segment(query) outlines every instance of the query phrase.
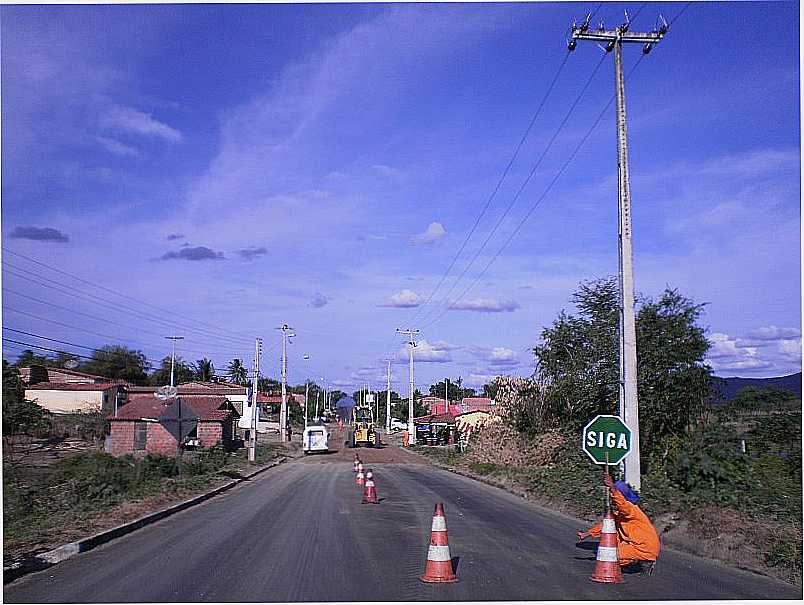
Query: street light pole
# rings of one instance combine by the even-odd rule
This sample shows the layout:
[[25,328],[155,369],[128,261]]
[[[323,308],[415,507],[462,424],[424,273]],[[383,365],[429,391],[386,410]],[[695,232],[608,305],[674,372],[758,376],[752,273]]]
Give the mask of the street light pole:
[[280,441],[284,442],[288,441],[287,436],[288,415],[287,404],[287,346],[288,338],[295,335],[291,330],[293,329],[285,323],[282,327],[276,328],[282,331],[282,370],[281,375],[282,381],[281,390],[282,396],[280,412]]
[[164,337],[172,341],[171,365],[170,378],[170,386],[173,387],[174,385],[174,371],[175,349],[175,345],[176,341],[184,339],[184,336],[177,336],[173,335]]
[[409,328],[405,330],[397,329],[397,332],[409,336],[410,339],[408,343],[409,347],[409,396],[408,425],[409,443],[415,446],[416,442],[415,426],[413,420],[414,408],[414,358],[413,351],[416,346],[414,335],[418,333],[419,329],[411,329]]
[[262,348],[262,340],[257,338],[255,344],[255,352],[254,369],[252,389],[252,393],[251,426],[249,443],[248,460],[250,463],[254,463],[256,459],[256,443],[257,421],[258,390],[260,355]]
[[387,386],[386,409],[386,433],[390,435],[391,429],[391,405],[390,401],[391,397],[390,392],[391,364],[391,360],[387,360]]

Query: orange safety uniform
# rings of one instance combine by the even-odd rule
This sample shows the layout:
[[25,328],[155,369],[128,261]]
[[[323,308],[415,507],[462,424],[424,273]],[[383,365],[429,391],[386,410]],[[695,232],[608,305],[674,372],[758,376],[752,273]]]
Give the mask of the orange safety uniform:
[[[657,559],[660,549],[660,540],[655,528],[642,510],[637,506],[626,499],[616,488],[611,488],[612,497],[618,508],[613,514],[619,539],[618,552],[619,564],[623,566],[642,560],[653,561]],[[603,523],[597,523],[587,531],[593,537],[600,537]]]

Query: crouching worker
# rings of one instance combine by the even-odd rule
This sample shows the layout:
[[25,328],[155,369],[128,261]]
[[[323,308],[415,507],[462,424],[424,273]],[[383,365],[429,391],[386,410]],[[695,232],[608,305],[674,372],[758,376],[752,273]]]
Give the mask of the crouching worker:
[[[618,552],[619,565],[624,566],[639,563],[639,568],[646,564],[648,572],[652,571],[660,550],[660,540],[654,527],[646,515],[637,505],[640,497],[622,480],[616,482],[606,473],[604,477],[604,483],[610,489],[613,506],[612,511],[619,539]],[[600,537],[603,523],[598,523],[586,531],[576,533],[580,542],[588,537]]]

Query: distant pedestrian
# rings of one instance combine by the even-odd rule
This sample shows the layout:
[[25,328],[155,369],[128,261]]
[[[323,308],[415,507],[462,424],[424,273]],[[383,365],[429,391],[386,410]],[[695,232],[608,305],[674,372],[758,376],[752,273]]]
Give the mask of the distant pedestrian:
[[286,428],[287,441],[290,442],[292,438],[292,427],[289,421]]
[[[615,482],[608,473],[604,473],[604,483],[610,490],[614,507],[613,514],[619,540],[618,553],[618,559],[621,566],[625,566],[638,562],[643,562],[655,563],[660,550],[660,541],[656,530],[646,515],[637,505],[640,499],[628,484],[622,480]],[[586,531],[577,533],[579,542],[588,537],[600,537],[603,523],[597,523]]]

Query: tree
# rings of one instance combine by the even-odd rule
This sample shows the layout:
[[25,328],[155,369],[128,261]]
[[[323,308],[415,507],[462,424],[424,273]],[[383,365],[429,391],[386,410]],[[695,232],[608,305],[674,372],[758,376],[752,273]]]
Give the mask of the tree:
[[444,380],[431,385],[430,384],[429,391],[430,395],[441,398],[443,399],[445,394],[445,385],[448,389],[448,397],[450,401],[460,401],[464,396],[464,389],[461,388],[462,379],[460,377],[456,380],[448,379],[448,385],[446,385]]
[[248,382],[248,373],[247,369],[239,358],[235,358],[228,364],[227,373],[232,382],[239,385],[246,385]]
[[3,453],[4,461],[10,464],[11,472],[15,474],[16,467],[30,451],[31,438],[36,431],[46,428],[49,423],[48,412],[37,404],[24,398],[24,387],[20,378],[18,369],[3,360],[2,416],[3,430]]
[[[173,360],[173,384],[176,385],[192,381],[195,377],[195,373],[192,367],[186,363],[177,355]],[[155,386],[170,385],[171,369],[171,356],[166,356],[160,361],[160,366],[150,377],[150,383]]]
[[129,349],[123,346],[107,345],[93,352],[91,359],[79,367],[81,371],[102,376],[113,379],[125,380],[134,384],[145,385],[148,379],[148,372],[152,367],[145,356],[141,351]]
[[491,399],[496,399],[499,388],[499,381],[496,379],[491,382],[483,385],[482,389],[483,397],[487,397]]
[[[542,331],[542,343],[533,348],[537,363],[536,380],[545,390],[545,400],[540,406],[540,421],[544,426],[567,425],[578,427],[597,414],[617,413],[618,403],[619,359],[618,282],[615,277],[580,284],[573,298],[579,313],[577,317],[562,311],[550,327]],[[703,328],[697,326],[704,307],[680,295],[677,290],[667,288],[658,300],[642,299],[636,316],[638,396],[639,400],[641,453],[644,458],[660,449],[663,437],[680,435],[700,413],[709,394],[711,370],[703,361],[709,346]]]
[[197,360],[194,366],[194,379],[205,382],[214,381],[215,377],[215,371],[213,362],[205,356],[204,358]]
[[33,365],[53,366],[54,360],[49,357],[36,354],[30,349],[24,349],[19,355],[14,365],[17,367],[27,367]]

